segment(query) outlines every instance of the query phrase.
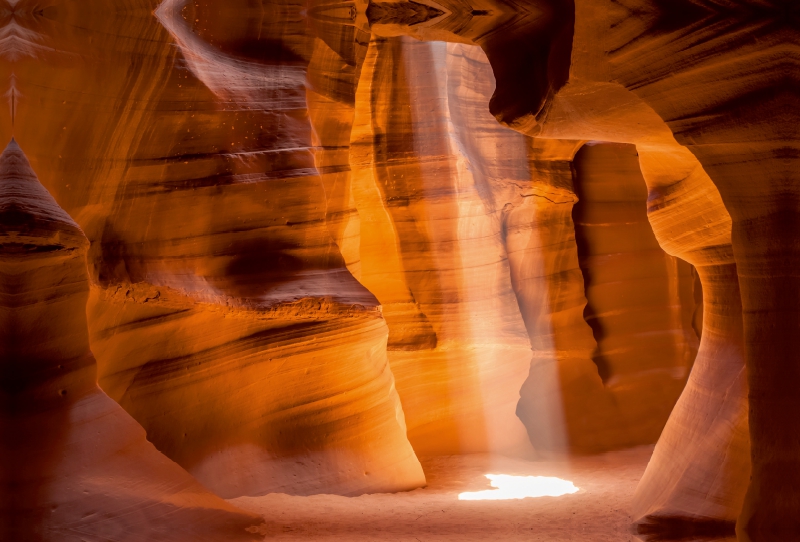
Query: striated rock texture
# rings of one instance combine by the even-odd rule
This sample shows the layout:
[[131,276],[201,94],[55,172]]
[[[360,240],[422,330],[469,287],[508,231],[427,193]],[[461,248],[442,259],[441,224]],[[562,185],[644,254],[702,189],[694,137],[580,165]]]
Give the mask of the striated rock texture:
[[[648,186],[648,214],[658,242],[668,253],[685,259],[696,266],[702,286],[704,316],[693,315],[691,327],[702,328],[700,350],[685,392],[667,424],[647,473],[640,486],[634,508],[635,517],[646,523],[682,523],[678,530],[698,521],[723,527],[738,515],[748,478],[745,391],[743,381],[740,333],[736,323],[740,313],[737,278],[730,247],[730,218],[714,185],[695,157],[677,144],[664,123],[647,104],[617,84],[604,82],[604,57],[592,48],[592,54],[573,54],[572,80],[554,98],[546,117],[538,127],[540,138],[599,140],[636,144],[643,176]],[[591,38],[587,28],[596,18],[586,17],[576,29],[575,43],[587,43],[578,50],[586,51]]]
[[180,467],[157,451],[146,439],[142,427],[96,386],[96,364],[89,347],[85,309],[89,288],[85,262],[88,243],[79,226],[64,212],[39,182],[18,145],[12,140],[0,157],[0,310],[2,337],[0,344],[0,425],[3,437],[0,447],[0,536],[5,540],[115,540],[124,541],[157,540],[257,540],[253,532],[261,518],[239,511],[208,491]]
[[[748,478],[748,440],[742,429],[746,424],[740,334],[738,330],[739,298],[730,234],[730,216],[723,206],[720,192],[697,159],[677,142],[672,129],[641,90],[650,73],[662,73],[647,64],[646,46],[661,46],[658,35],[673,32],[672,50],[684,44],[676,36],[696,19],[709,21],[724,8],[708,5],[671,20],[669,7],[653,4],[639,10],[634,5],[584,1],[577,3],[569,81],[562,85],[552,77],[553,94],[542,108],[537,96],[515,95],[515,99],[526,102],[509,105],[509,110],[540,111],[534,116],[501,117],[504,122],[536,138],[531,147],[533,186],[540,222],[523,206],[510,212],[509,259],[522,310],[536,350],[560,352],[542,357],[545,362],[534,362],[528,384],[545,382],[543,394],[523,390],[519,413],[527,421],[532,438],[555,443],[559,437],[548,433],[547,424],[532,427],[537,418],[559,417],[557,405],[580,399],[590,405],[601,404],[605,390],[586,362],[598,353],[589,329],[582,318],[585,301],[581,289],[577,250],[572,248],[571,206],[576,200],[571,182],[570,163],[581,142],[589,140],[635,144],[641,159],[651,221],[660,245],[670,253],[696,265],[702,288],[692,285],[692,298],[703,292],[703,315],[684,312],[680,319],[683,334],[693,327],[703,338],[698,361],[679,409],[673,414],[640,491],[637,513],[656,518],[727,522],[738,515]],[[529,249],[541,259],[547,253],[543,272],[520,252],[533,223],[538,231]],[[591,419],[580,415],[572,418],[586,424],[573,434],[594,445]],[[495,72],[513,64],[523,71],[526,63],[511,57],[492,60]],[[566,426],[571,412],[603,413],[603,409],[565,407]],[[621,85],[617,77],[624,73],[638,76]],[[545,302],[553,307],[547,311],[531,310]],[[623,47],[627,43],[635,44],[635,55]],[[713,45],[702,54],[713,59]],[[700,434],[713,435],[704,442],[695,437]],[[770,10],[755,10],[763,20]],[[673,105],[681,93],[669,93]],[[680,297],[687,299],[686,280]],[[705,412],[719,413],[710,417],[699,416]]]
[[[787,269],[796,252],[792,225],[796,211],[792,170],[796,132],[793,86],[797,62],[790,51],[797,40],[797,9],[789,2],[686,2],[686,10],[672,9],[658,2],[577,2],[574,50],[571,79],[562,90],[573,106],[559,114],[564,118],[596,118],[595,126],[605,125],[608,133],[620,137],[623,131],[640,131],[636,145],[681,159],[679,152],[669,150],[645,117],[632,117],[623,125],[619,108],[608,108],[609,116],[597,115],[612,92],[630,91],[699,162],[717,189],[732,220],[731,246],[741,293],[743,342],[739,344],[735,313],[727,322],[718,320],[712,325],[724,333],[709,354],[726,361],[725,379],[720,377],[704,401],[691,400],[700,412],[715,408],[729,411],[715,420],[716,467],[727,468],[727,452],[740,459],[743,448],[737,434],[743,407],[731,404],[725,390],[733,384],[733,397],[742,397],[734,379],[742,370],[737,358],[742,351],[747,369],[752,470],[748,497],[737,523],[740,533],[755,540],[768,540],[797,533],[796,437],[800,428],[788,414],[796,409],[794,358],[796,335],[788,330],[797,325],[797,310],[789,307],[796,297],[797,281]],[[729,487],[713,489],[723,507],[717,509],[726,519],[735,516],[741,487],[747,483],[747,469],[740,469],[738,477],[730,469],[682,479],[686,490],[702,492],[716,478]],[[716,292],[722,315],[737,309],[730,267],[709,275],[726,284]],[[697,240],[710,241],[718,234],[712,229],[696,231]],[[703,425],[685,424],[681,442],[693,441],[692,429]],[[554,117],[559,99],[557,95],[542,132]],[[669,465],[653,468],[668,477]],[[683,233],[676,227],[670,233],[680,239]],[[594,108],[581,108],[591,100]]]
[[574,157],[575,177],[574,183],[578,201],[573,210],[579,265],[583,274],[587,304],[584,310],[584,318],[591,328],[597,345],[591,356],[605,385],[612,394],[622,419],[627,419],[632,434],[647,441],[655,441],[681,390],[697,352],[698,338],[692,326],[694,307],[692,268],[684,262],[663,252],[647,220],[647,187],[641,174],[635,147],[631,145],[600,144],[584,146]]
[[[529,158],[533,142],[498,125],[489,112],[516,107],[514,100],[531,92],[503,84],[514,73],[501,71],[510,60],[553,64],[536,75],[537,95],[544,101],[565,83],[572,9],[539,3],[528,11],[497,4],[456,24],[460,8],[423,22],[406,22],[407,10],[374,8],[364,21],[360,11],[319,3],[303,18],[299,3],[270,3],[266,12],[237,3],[167,1],[158,6],[155,19],[133,9],[114,23],[136,38],[121,51],[79,41],[70,46],[92,56],[106,90],[132,106],[113,127],[113,134],[82,148],[58,139],[33,157],[63,156],[46,170],[53,186],[93,239],[91,267],[96,285],[89,304],[91,336],[100,364],[100,383],[146,427],[156,445],[225,497],[266,491],[351,493],[409,488],[424,482],[411,449],[405,441],[403,417],[386,360],[391,362],[413,445],[421,452],[526,450],[527,435],[514,410],[524,381],[523,401],[544,403],[523,417],[537,449],[594,451],[653,441],[676,394],[652,397],[662,417],[641,429],[649,410],[615,406],[591,359],[597,345],[584,319],[584,280],[579,266],[544,283],[524,282],[554,256],[510,249],[516,229],[541,223],[527,212],[550,213],[529,186],[547,160]],[[62,85],[76,97],[70,108],[101,122],[68,78],[30,85],[16,112],[25,138],[33,97],[58,106],[44,88]],[[474,47],[380,37],[406,31],[479,43],[487,55]],[[574,330],[552,329],[566,322],[560,308],[545,311],[539,327],[540,300],[559,307],[561,288],[569,288]],[[546,230],[554,242],[574,243],[569,205],[563,230]],[[530,50],[511,42],[505,24],[531,35]],[[571,358],[575,363],[530,366],[530,342],[536,359]],[[148,59],[132,71],[118,69],[120,55]],[[24,61],[16,70],[33,84],[42,75]],[[388,328],[388,355],[381,350],[386,331],[373,294],[379,299]],[[527,122],[545,106],[542,101],[525,105]],[[498,62],[496,87],[486,59]],[[649,392],[644,386],[631,392],[644,403]],[[562,196],[574,202],[572,186]]]
[[106,20],[91,15],[102,3],[66,3],[46,13],[42,41],[54,49],[53,57],[21,58],[14,66],[20,97],[15,109],[18,140],[26,145],[45,183],[86,232],[91,242],[89,265],[93,286],[88,307],[90,338],[98,363],[100,385],[144,427],[155,446],[224,498],[277,491],[301,494],[328,492],[348,494],[413,489],[426,481],[406,435],[404,417],[386,355],[387,328],[374,296],[353,278],[330,234],[324,182],[317,170],[306,101],[306,65],[321,41],[309,33],[298,3],[271,4],[269,17],[239,16],[246,6],[235,3],[136,2],[127,3]]
[[[510,279],[501,230],[503,204],[527,175],[522,139],[498,126],[485,109],[491,92],[491,76],[482,54],[473,47],[421,42],[407,38],[374,39],[370,42],[358,87],[350,148],[353,196],[360,220],[359,280],[380,300],[389,329],[388,353],[406,415],[410,442],[421,453],[454,453],[492,451],[523,453],[529,448],[523,425],[514,414],[517,393],[528,371],[530,345]],[[472,81],[487,81],[482,87],[471,86]],[[506,142],[511,145],[506,156],[502,155]]]
[[[89,327],[102,387],[144,426],[155,445],[221,494],[395,491],[425,483],[415,452],[516,451],[564,451],[591,452],[650,441],[665,427],[634,501],[634,516],[644,529],[701,530],[721,526],[751,540],[792,539],[800,530],[799,406],[798,209],[798,6],[787,0],[492,0],[420,2],[125,0],[5,1],[0,6],[0,81],[9,107],[0,111],[0,137],[16,134],[52,195],[88,235],[90,279]],[[696,349],[696,360],[677,406],[666,421]]]
[[[535,448],[541,452],[579,451],[585,453],[655,442],[685,382],[699,340],[692,326],[695,307],[691,266],[663,253],[647,221],[647,190],[633,146],[600,145],[582,150],[574,182],[570,161],[580,142],[561,144],[566,154],[557,162],[558,142],[552,149],[498,126],[485,111],[495,86],[485,55],[475,47],[378,38],[372,41],[361,73],[351,145],[352,187],[360,225],[360,252],[351,270],[380,300],[390,329],[389,356],[408,420],[410,440],[418,452],[509,449],[518,413]],[[579,232],[583,254],[580,261],[571,211],[578,185],[583,199]],[[529,369],[529,354],[522,350],[526,330],[535,354]],[[590,306],[585,310],[584,282],[589,285]],[[502,363],[491,349],[503,348]],[[522,400],[507,392],[521,388]],[[595,324],[597,344],[587,321]],[[490,440],[481,443],[481,430]]]
[[[800,382],[797,361],[800,310],[797,305],[800,281],[793,270],[800,255],[795,237],[798,214],[797,151],[800,135],[797,130],[798,24],[797,3],[773,0],[762,2],[703,3],[702,9],[687,10],[671,25],[663,26],[664,15],[642,20],[617,46],[611,62],[614,77],[637,93],[665,120],[679,142],[695,154],[717,187],[732,220],[732,244],[741,294],[743,325],[743,347],[749,391],[749,425],[751,441],[752,476],[742,513],[737,522],[737,530],[754,541],[796,536],[800,529],[797,511],[800,503],[797,444],[800,439],[800,422],[793,414],[800,405],[796,389]],[[662,59],[648,67],[645,78],[638,74],[648,59]],[[661,11],[655,1],[647,6],[656,16]]]
[[[671,253],[680,255],[695,265],[703,284],[703,338],[690,379],[669,420],[635,496],[633,514],[645,530],[690,531],[700,529],[713,530],[735,522],[741,508],[750,471],[746,374],[743,356],[741,306],[738,281],[730,240],[731,220],[714,185],[698,164],[693,164],[688,152],[666,153],[649,150],[640,154],[640,162],[650,190],[649,217],[662,244]],[[685,157],[683,167],[677,167],[676,158]]]
[[[103,360],[125,351],[129,365],[102,366],[101,381],[109,393],[140,420],[157,446],[221,495],[231,497],[276,491],[301,494],[328,492],[349,494],[410,489],[424,484],[424,476],[405,435],[404,418],[385,355],[386,329],[373,297],[349,275],[326,226],[323,185],[314,165],[310,127],[306,114],[303,52],[312,40],[302,33],[301,22],[293,24],[297,35],[273,22],[262,33],[275,44],[275,55],[252,65],[234,50],[226,55],[193,34],[168,2],[156,14],[171,33],[197,79],[195,91],[212,90],[206,100],[228,99],[227,111],[213,113],[205,120],[215,126],[204,141],[189,141],[170,152],[179,171],[141,174],[157,184],[147,197],[124,180],[129,195],[111,224],[125,224],[148,215],[152,230],[122,228],[131,235],[121,245],[145,252],[120,254],[126,273],[108,277],[106,295],[97,295],[92,320],[98,355]],[[232,19],[201,3],[185,16],[210,32],[205,39],[220,41]],[[197,124],[181,110],[174,114],[194,135]],[[164,197],[165,186],[180,184],[171,197]],[[290,3],[282,8],[294,14],[300,8]],[[206,213],[190,205],[202,200]],[[194,218],[175,213],[185,208]],[[141,336],[153,337],[146,345],[141,344]]]
[[[697,362],[685,394],[669,422],[637,496],[636,513],[674,520],[727,522],[738,516],[748,479],[747,438],[743,433],[745,408],[742,381],[742,352],[747,361],[750,386],[750,435],[754,440],[762,429],[776,425],[754,421],[752,364],[769,366],[770,354],[756,355],[748,350],[748,309],[744,285],[754,273],[742,269],[743,237],[737,237],[736,212],[732,208],[724,175],[709,154],[751,151],[759,136],[752,131],[749,140],[738,139],[729,121],[744,101],[737,101],[735,89],[747,87],[752,66],[780,50],[777,41],[788,36],[785,24],[793,17],[775,2],[754,7],[743,1],[717,5],[702,1],[683,11],[653,2],[625,2],[577,1],[570,79],[553,98],[547,111],[536,119],[538,124],[520,128],[546,138],[610,141],[635,144],[642,160],[644,177],[650,189],[649,208],[655,232],[662,248],[697,265],[704,292],[703,338]],[[790,509],[795,505],[785,478],[776,482],[766,465],[763,482],[756,466],[760,460],[769,466],[783,442],[787,453],[793,447],[782,438],[764,438],[761,452],[754,442],[751,454],[754,464],[752,487],[772,487],[777,492],[750,490],[765,517],[751,524],[751,511],[738,519],[741,530],[766,539],[783,529],[793,530]],[[785,28],[771,39],[759,42],[760,54],[747,47],[737,22],[754,21],[752,28]],[[767,319],[775,317],[768,300],[755,313]],[[743,314],[745,344],[740,339],[738,315]],[[764,208],[749,203],[747,209],[755,214]],[[696,435],[712,435],[701,445]],[[768,266],[757,276],[772,276]],[[773,336],[768,344],[786,344]],[[742,310],[737,295],[742,284]],[[732,238],[726,227],[732,217]],[[790,16],[778,22],[777,13]]]
[[[567,448],[584,454],[656,441],[682,388],[696,352],[698,339],[691,324],[694,310],[692,267],[662,252],[648,223],[646,213],[647,188],[639,170],[635,149],[631,145],[597,144],[585,146],[573,157],[581,142],[536,139],[531,151],[535,195],[526,214],[521,208],[511,219],[515,251],[524,251],[529,261],[517,257],[520,267],[516,269],[536,354],[517,412],[527,425],[533,442],[546,446],[546,435],[536,420],[551,411],[553,401],[563,403]],[[540,380],[556,373],[558,390],[540,390]],[[544,262],[539,269],[529,264],[533,257]]]

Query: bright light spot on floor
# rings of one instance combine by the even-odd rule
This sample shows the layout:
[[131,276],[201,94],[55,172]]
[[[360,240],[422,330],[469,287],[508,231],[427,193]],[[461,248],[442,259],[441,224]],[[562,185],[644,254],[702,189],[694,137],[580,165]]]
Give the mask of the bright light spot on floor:
[[488,474],[484,475],[491,481],[491,486],[497,489],[472,492],[459,493],[459,500],[492,500],[521,499],[531,497],[556,496],[575,493],[579,490],[572,482],[554,477],[528,476],[520,476]]

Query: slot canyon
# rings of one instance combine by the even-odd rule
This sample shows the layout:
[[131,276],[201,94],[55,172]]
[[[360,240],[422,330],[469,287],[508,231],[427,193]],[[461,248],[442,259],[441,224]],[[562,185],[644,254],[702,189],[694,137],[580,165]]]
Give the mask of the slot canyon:
[[0,429],[0,540],[13,542],[252,542],[268,540],[375,541],[792,542],[800,532],[800,2],[782,0],[0,0]]

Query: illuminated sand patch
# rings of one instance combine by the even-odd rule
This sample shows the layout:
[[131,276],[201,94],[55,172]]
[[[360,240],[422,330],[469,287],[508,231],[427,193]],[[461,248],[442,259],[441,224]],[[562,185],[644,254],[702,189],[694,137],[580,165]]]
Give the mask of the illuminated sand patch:
[[464,492],[459,494],[459,500],[493,500],[522,499],[530,497],[559,496],[575,493],[579,490],[572,482],[554,477],[530,476],[519,476],[496,474],[485,474],[494,489],[474,492]]

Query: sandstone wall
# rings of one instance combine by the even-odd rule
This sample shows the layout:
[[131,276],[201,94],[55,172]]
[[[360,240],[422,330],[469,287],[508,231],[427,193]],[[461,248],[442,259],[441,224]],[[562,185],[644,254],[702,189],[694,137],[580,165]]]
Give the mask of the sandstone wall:
[[[157,448],[178,462],[211,489],[227,497],[271,491],[356,493],[410,489],[424,484],[424,475],[405,434],[404,417],[385,353],[387,330],[374,297],[353,278],[328,230],[325,184],[316,167],[306,97],[307,66],[319,39],[309,34],[297,3],[276,4],[263,27],[239,26],[238,5],[130,2],[102,21],[90,16],[91,2],[47,12],[45,40],[57,51],[51,56],[21,58],[14,67],[21,97],[16,106],[16,132],[45,183],[86,232],[91,244],[89,263],[94,286],[88,307],[90,336],[98,361],[100,384],[140,422]],[[252,57],[259,33],[273,49]]]
[[77,224],[64,212],[39,182],[17,143],[12,140],[0,157],[0,313],[2,337],[0,344],[0,425],[3,437],[0,447],[0,535],[5,540],[175,540],[256,540],[253,530],[262,522],[258,517],[238,510],[207,490],[147,441],[142,427],[96,385],[96,362],[90,350],[85,308],[89,290],[86,262],[88,242]]
[[[88,235],[91,285],[89,328],[103,386],[144,426],[155,445],[225,496],[274,490],[355,492],[416,488],[425,481],[410,443],[425,452],[525,449],[524,434],[511,409],[521,388],[518,411],[536,448],[596,450],[652,440],[678,390],[692,352],[691,329],[701,329],[699,352],[684,392],[666,426],[636,497],[635,513],[640,521],[738,522],[742,536],[770,540],[797,531],[797,332],[797,226],[795,77],[796,7],[785,0],[665,3],[659,0],[483,1],[467,4],[280,2],[271,3],[125,0],[110,8],[98,0],[37,5],[21,0],[4,6],[0,75],[10,107],[0,112],[0,136],[16,135],[51,194]],[[625,212],[592,211],[591,176],[610,174],[600,159],[574,154],[585,141],[636,145],[650,223],[661,249],[695,266],[703,291],[703,318],[693,315],[688,268],[657,252],[636,202],[610,202]],[[607,304],[613,288],[599,263],[608,260],[623,270],[624,252],[641,254],[643,281],[671,286],[638,307],[650,318],[632,318],[634,304],[615,316]],[[630,223],[619,227],[639,240],[623,250],[589,231],[629,213]],[[641,356],[645,325],[663,342],[666,361]],[[638,180],[629,147],[623,184]],[[616,334],[641,355],[617,349]],[[243,466],[240,476],[224,476],[233,464]],[[646,391],[664,381],[661,399]],[[522,134],[500,129],[491,116]]]
[[[514,414],[517,393],[527,373],[530,347],[509,276],[501,232],[503,198],[526,173],[523,141],[509,132],[508,140],[485,109],[492,88],[467,86],[466,82],[488,75],[487,66],[471,47],[414,41],[405,37],[372,40],[359,81],[351,143],[352,191],[361,222],[360,281],[380,300],[389,329],[389,357],[407,417],[410,441],[420,453],[449,453],[509,450],[523,451],[528,446],[524,428]],[[495,163],[506,142],[515,154]]]

